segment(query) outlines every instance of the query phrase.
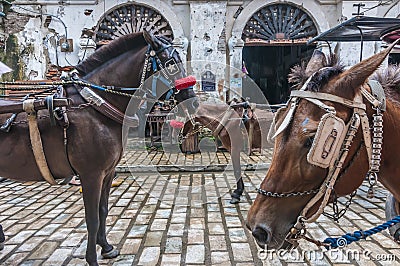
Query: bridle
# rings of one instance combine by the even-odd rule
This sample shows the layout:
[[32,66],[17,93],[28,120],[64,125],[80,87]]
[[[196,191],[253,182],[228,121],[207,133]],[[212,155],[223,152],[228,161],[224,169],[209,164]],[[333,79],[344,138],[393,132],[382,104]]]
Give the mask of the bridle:
[[[287,106],[288,110],[285,117],[273,137],[274,138],[281,133],[287,128],[294,116],[295,111],[301,98],[314,104],[326,112],[322,117],[310,151],[307,156],[308,162],[317,166],[328,169],[328,173],[324,180],[319,188],[301,192],[280,193],[267,191],[260,188],[256,190],[260,194],[269,197],[279,198],[297,196],[314,195],[303,209],[298,217],[296,222],[287,235],[285,239],[287,249],[291,249],[297,247],[299,239],[303,238],[319,245],[327,245],[311,239],[305,236],[306,230],[305,223],[310,223],[315,221],[323,212],[330,198],[338,177],[341,172],[348,154],[350,147],[359,127],[361,126],[363,135],[364,143],[367,151],[369,164],[369,170],[367,174],[367,178],[370,186],[368,192],[368,196],[373,196],[373,187],[377,182],[377,176],[380,164],[383,134],[383,116],[382,114],[385,110],[385,100],[382,86],[377,81],[369,81],[368,85],[371,87],[372,94],[362,85],[361,93],[356,94],[353,100],[348,99],[331,94],[319,92],[306,91],[307,86],[313,76],[311,76],[302,87],[300,90],[292,91]],[[334,107],[326,104],[321,101],[328,101],[340,104],[353,109],[353,113],[347,125],[341,118],[336,116],[336,111]],[[363,102],[363,97],[370,103],[375,111],[373,118],[373,136],[371,136],[369,121],[366,111],[366,106]],[[307,218],[307,214],[314,205],[321,201],[319,208],[313,215]]]
[[[117,90],[110,86],[100,86],[88,83],[79,77],[77,71],[73,71],[69,76],[74,84],[81,86],[82,90],[78,90],[82,97],[88,102],[103,102],[103,99],[92,90],[93,89],[103,91],[107,93],[110,93],[155,103],[161,101],[147,96],[149,95],[156,96],[158,81],[161,81],[169,90],[167,93],[167,100],[169,105],[172,101],[174,105],[176,102],[173,96],[186,89],[192,89],[193,79],[195,84],[195,77],[189,77],[173,80],[170,78],[181,70],[173,56],[178,51],[174,48],[170,50],[166,62],[161,61],[159,54],[170,48],[173,45],[164,43],[159,50],[154,50],[149,43],[145,55],[145,59],[140,80],[140,84],[138,88],[121,88]],[[150,76],[148,72],[152,69],[153,76],[151,90],[145,86],[145,80]],[[182,85],[187,78],[193,78],[191,83],[186,86]],[[138,90],[142,93],[138,95],[135,95]],[[156,72],[160,70],[160,74]],[[88,84],[90,86],[82,86]],[[128,93],[133,91],[136,93]],[[130,117],[124,117],[126,118],[130,119]]]
[[[164,63],[159,59],[159,54],[172,46],[168,44],[156,51],[155,52],[149,44],[145,56],[145,61],[143,67],[139,88],[139,90],[143,90],[151,95],[156,96],[157,81],[163,82],[166,87],[170,88],[167,94],[169,98],[174,94],[178,94],[181,90],[174,91],[175,86],[173,85],[174,83],[169,76],[176,74],[179,70],[178,65],[176,61],[173,56],[177,51],[175,47],[169,52],[168,59]],[[153,78],[152,83],[151,90],[147,88],[144,88],[145,81],[148,76],[149,69],[151,69],[153,74]],[[148,66],[150,62],[150,67]],[[156,72],[159,71],[159,73]]]

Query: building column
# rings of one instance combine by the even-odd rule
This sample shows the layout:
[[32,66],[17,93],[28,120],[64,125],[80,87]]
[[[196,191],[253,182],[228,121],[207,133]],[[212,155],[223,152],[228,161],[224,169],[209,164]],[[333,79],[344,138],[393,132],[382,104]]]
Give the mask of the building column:
[[244,45],[244,41],[242,40],[240,36],[232,36],[228,42],[230,60],[229,83],[229,101],[236,97],[237,98],[242,97],[242,79],[244,74],[242,70],[243,65],[242,60],[242,53]]
[[[209,93],[213,96],[218,98],[223,97],[224,92],[222,91],[218,92],[218,87],[224,86],[225,82],[225,74],[226,68],[225,64],[226,60],[226,38],[225,34],[227,1],[214,1],[212,2],[190,2],[191,48],[191,69],[198,80],[201,81],[204,74],[212,72],[215,77],[215,91]],[[200,82],[200,89],[201,91],[202,82]]]

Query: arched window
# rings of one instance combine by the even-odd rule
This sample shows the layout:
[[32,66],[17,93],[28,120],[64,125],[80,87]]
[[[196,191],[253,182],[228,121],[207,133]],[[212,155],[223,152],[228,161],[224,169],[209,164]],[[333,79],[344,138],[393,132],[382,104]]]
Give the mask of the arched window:
[[242,38],[246,43],[274,43],[297,42],[306,42],[308,39],[317,35],[317,30],[311,18],[302,10],[294,6],[286,4],[275,4],[266,6],[254,13],[247,23],[243,31]]
[[119,5],[109,10],[100,20],[96,28],[96,42],[111,40],[130,33],[139,32],[145,28],[154,34],[159,35],[163,35],[173,40],[173,33],[171,27],[168,22],[159,12],[152,8],[142,5],[129,3],[127,4]]

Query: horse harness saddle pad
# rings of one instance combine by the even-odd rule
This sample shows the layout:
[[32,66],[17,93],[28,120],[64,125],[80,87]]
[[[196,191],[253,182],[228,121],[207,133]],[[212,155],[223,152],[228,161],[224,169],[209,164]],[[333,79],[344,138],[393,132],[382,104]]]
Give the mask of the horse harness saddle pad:
[[337,156],[340,151],[341,145],[346,135],[347,129],[345,124],[343,120],[330,113],[327,113],[322,117],[317,130],[311,149],[307,155],[307,159],[309,163],[323,168],[327,168],[331,166],[334,162]]

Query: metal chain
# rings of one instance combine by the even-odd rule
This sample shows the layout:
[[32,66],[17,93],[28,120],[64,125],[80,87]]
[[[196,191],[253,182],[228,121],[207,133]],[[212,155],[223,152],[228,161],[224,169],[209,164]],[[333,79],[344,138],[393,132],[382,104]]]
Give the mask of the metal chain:
[[369,183],[369,188],[367,194],[367,198],[374,198],[374,193],[373,188],[377,183],[378,179],[378,175],[381,161],[381,153],[383,141],[383,116],[381,110],[378,108],[376,108],[376,114],[373,115],[373,127],[372,150],[372,154],[370,164],[370,168],[367,174],[367,178]]
[[355,190],[350,194],[350,198],[344,203],[344,205],[343,209],[339,210],[338,202],[338,198],[336,193],[334,193],[334,198],[332,207],[333,211],[333,214],[328,213],[324,211],[323,214],[325,216],[335,221],[335,222],[339,222],[339,219],[342,218],[349,208],[355,195],[357,194],[357,190]]
[[[353,197],[357,194],[357,189],[350,194],[350,199],[344,204],[345,206],[340,212],[337,203],[338,196],[337,198],[335,193],[335,198],[332,204],[333,204],[332,208],[334,213],[330,214],[324,211],[323,215],[335,221],[337,223],[339,219],[344,216],[350,206],[352,202]],[[365,146],[363,141],[361,141],[359,147],[358,145],[357,151],[345,168],[342,171],[340,175],[337,179],[338,180],[348,172],[348,170],[358,156],[361,152],[361,148]],[[334,189],[333,192],[335,192],[336,191]]]
[[285,198],[297,196],[301,196],[315,194],[320,190],[318,189],[314,189],[306,191],[300,192],[294,192],[280,193],[267,191],[260,188],[256,188],[256,190],[258,193],[268,197],[277,198]]
[[[298,196],[309,195],[317,193],[320,189],[315,189],[301,192],[297,192],[281,193],[267,191],[260,188],[255,188],[258,193],[268,197],[279,198],[285,198],[294,196]],[[356,153],[345,169],[343,170],[341,174],[338,178],[338,180],[348,171],[349,167],[355,159],[360,154],[361,148],[363,145],[364,147],[363,142],[361,142]],[[330,214],[325,215],[329,217]],[[352,194],[356,192],[355,190]]]

